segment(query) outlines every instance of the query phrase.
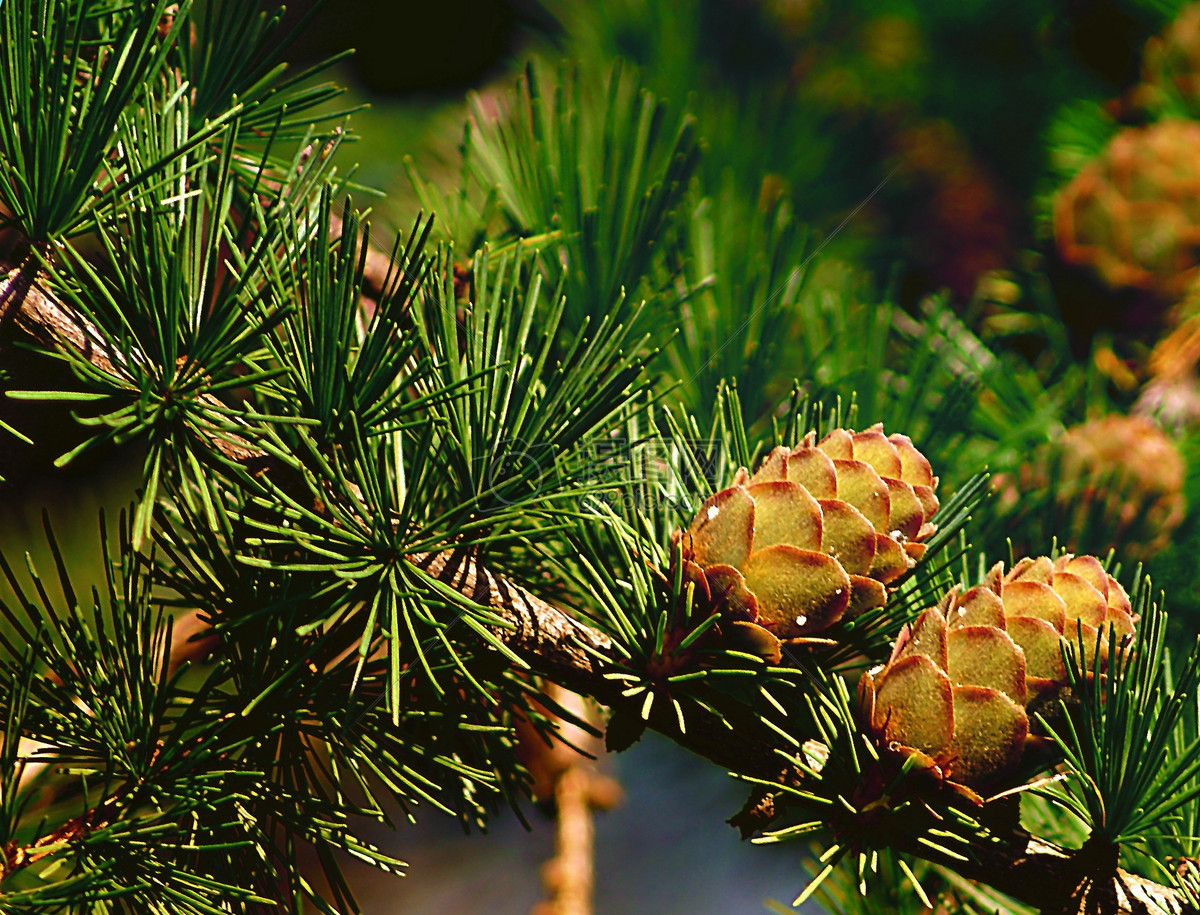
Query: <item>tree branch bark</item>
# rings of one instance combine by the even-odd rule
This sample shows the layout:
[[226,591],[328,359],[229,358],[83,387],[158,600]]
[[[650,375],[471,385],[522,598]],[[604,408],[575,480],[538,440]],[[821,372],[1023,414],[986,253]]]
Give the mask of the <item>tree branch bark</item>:
[[[508,624],[494,632],[540,676],[617,709],[630,701],[622,698],[620,682],[604,676],[618,667],[610,638],[518,585],[462,557],[441,553],[414,555],[409,559],[479,604],[488,606]],[[1028,836],[978,847],[973,861],[941,860],[923,844],[902,850],[941,864],[1048,912],[1101,912],[1116,915],[1156,912],[1181,913],[1190,911],[1177,891],[1114,868],[1110,876],[1096,881],[1093,861]],[[16,327],[46,347],[75,351],[101,370],[115,372],[124,355],[105,350],[101,335],[39,287],[28,260],[21,267],[9,269],[0,283],[0,311],[14,315]],[[768,780],[783,780],[794,774],[783,762],[765,728],[750,734],[733,730],[714,716],[697,716],[682,735],[673,714],[652,715],[649,725],[697,754],[737,772]],[[258,472],[270,473],[274,462],[243,439],[227,437],[212,440],[222,454]],[[204,652],[206,640],[178,639],[172,653]],[[198,627],[190,624],[180,629],[194,637]],[[655,703],[656,711],[667,703]],[[65,829],[77,827],[74,820]]]
[[1035,906],[1045,915],[1183,915],[1194,911],[1174,888],[1163,886],[1117,867],[1115,848],[1097,853],[1087,846],[1072,852],[1019,831],[1006,840],[973,846],[971,860],[965,861],[938,854],[927,846],[914,843],[899,850],[944,866],[967,878],[983,883],[1024,903]]

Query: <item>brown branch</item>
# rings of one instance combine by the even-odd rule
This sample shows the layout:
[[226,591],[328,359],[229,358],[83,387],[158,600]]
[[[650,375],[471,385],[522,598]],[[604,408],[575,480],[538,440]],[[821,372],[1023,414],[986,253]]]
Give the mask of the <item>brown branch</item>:
[[[43,346],[76,353],[100,371],[119,377],[127,362],[127,355],[111,349],[100,332],[66,306],[45,293],[30,274],[38,267],[31,254],[20,267],[8,269],[0,284],[0,316],[14,308],[13,317],[15,326]],[[235,435],[214,435],[210,439],[215,449],[229,459],[257,471],[269,460],[266,455]],[[215,397],[206,394],[205,398],[214,406],[222,406]]]
[[1179,915],[1194,912],[1177,891],[1117,867],[1115,847],[1093,848],[1087,843],[1080,850],[1066,850],[1017,830],[1008,840],[974,845],[968,861],[938,853],[927,845],[912,842],[906,846],[897,846],[899,850],[943,866],[964,877],[983,883],[1024,903],[1035,906],[1046,915]]
[[[494,633],[539,675],[576,692],[592,697],[611,708],[640,707],[643,698],[627,699],[621,695],[625,683],[604,676],[618,670],[610,638],[524,588],[482,568],[469,559],[444,553],[411,557],[415,563],[477,603],[491,608],[510,628],[495,628]],[[688,749],[727,768],[760,778],[775,779],[786,768],[766,727],[747,722],[745,729],[732,729],[721,719],[698,708],[689,714],[687,733],[680,733],[677,718],[669,703],[654,703],[648,726],[666,735]]]
[[543,867],[543,880],[552,898],[533,909],[533,915],[591,915],[594,878],[594,830],[589,787],[593,776],[582,765],[568,767],[557,779],[555,794],[557,812],[556,855]]
[[85,838],[93,831],[109,826],[115,821],[119,806],[124,799],[125,791],[118,791],[94,807],[68,820],[60,826],[23,847],[12,841],[0,849],[0,882],[17,871],[52,855],[71,843]]
[[[617,709],[626,705],[619,682],[603,676],[617,668],[611,640],[602,632],[583,623],[519,585],[478,566],[468,558],[444,553],[412,556],[410,560],[480,604],[488,606],[506,623],[494,633],[538,675]],[[1038,840],[1031,838],[979,848],[975,862],[938,861],[958,872],[1048,911],[1084,911],[1070,906],[1081,885],[1088,891],[1081,905],[1095,903],[1095,911],[1122,915],[1160,910],[1173,915],[1187,910],[1177,891],[1116,869],[1109,880],[1093,880],[1096,861],[1070,854]],[[101,334],[38,286],[28,259],[20,268],[10,269],[0,284],[0,305],[5,313],[15,309],[15,326],[45,346],[78,353],[102,371],[117,373],[124,356],[107,350]],[[714,715],[699,714],[689,718],[687,734],[681,734],[674,714],[657,702],[648,724],[687,748],[723,766],[767,780],[780,780],[794,775],[778,755],[770,730],[750,724],[734,729]],[[214,445],[226,456],[262,474],[278,471],[280,467],[242,439],[213,436]],[[172,650],[198,652],[205,643],[179,638]],[[934,860],[934,853],[923,845],[903,850]],[[185,625],[178,631],[194,637],[197,627]]]
[[[531,915],[591,915],[594,883],[594,831],[593,816],[596,811],[610,809],[620,798],[620,789],[615,780],[598,772],[597,761],[577,751],[583,751],[598,759],[604,752],[602,742],[580,727],[565,721],[559,721],[563,742],[550,745],[533,729],[523,735],[527,751],[523,758],[534,779],[535,795],[538,799],[553,798],[556,816],[555,855],[542,867],[542,878],[549,898],[535,906]],[[546,690],[551,698],[578,718],[596,726],[601,723],[598,706],[579,695],[552,684]]]

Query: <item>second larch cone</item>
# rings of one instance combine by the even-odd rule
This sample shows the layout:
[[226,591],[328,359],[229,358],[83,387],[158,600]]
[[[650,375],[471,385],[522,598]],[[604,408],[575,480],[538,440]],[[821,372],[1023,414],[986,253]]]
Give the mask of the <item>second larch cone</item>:
[[915,763],[915,770],[930,774],[976,801],[975,792],[998,786],[1017,766],[1029,741],[1030,709],[1037,710],[1069,682],[1062,651],[1064,643],[1083,649],[1085,669],[1106,666],[1110,627],[1120,644],[1132,638],[1136,621],[1127,594],[1094,557],[1065,555],[1055,558],[1022,559],[1005,575],[1002,563],[993,567],[980,585],[961,592],[957,587],[901,631],[887,663],[863,673],[858,689],[859,708],[865,730],[883,750]]
[[1109,627],[1115,631],[1119,643],[1133,637],[1137,620],[1126,592],[1095,557],[1065,554],[1053,560],[1043,557],[1022,559],[1005,575],[1002,563],[991,568],[983,584],[960,595],[953,595],[946,609],[947,618],[969,617],[993,622],[1002,614],[1008,632],[1026,654],[1028,684],[1031,695],[1066,685],[1067,677],[1062,655],[1063,640],[1078,649],[1082,637],[1084,667],[1090,670],[1097,662],[1102,670],[1107,660]]
[[863,674],[857,691],[864,728],[880,746],[903,757],[913,757],[918,771],[935,773],[942,781],[973,791],[991,786],[1017,767],[1028,737],[1026,663],[1023,651],[1005,630],[1002,617],[991,624],[951,614],[949,621],[939,608],[929,608],[901,632],[888,662]]

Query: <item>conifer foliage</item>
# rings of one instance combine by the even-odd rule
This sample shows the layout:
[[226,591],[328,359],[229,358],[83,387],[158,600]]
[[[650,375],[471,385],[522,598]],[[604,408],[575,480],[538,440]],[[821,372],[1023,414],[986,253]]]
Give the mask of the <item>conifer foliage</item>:
[[[96,527],[103,577],[91,582],[45,524],[46,564],[0,555],[8,594],[0,610],[0,912],[358,912],[341,866],[348,855],[400,875],[406,865],[363,839],[368,827],[445,814],[472,830],[528,800],[532,784],[516,753],[517,722],[555,741],[562,720],[592,728],[555,701],[551,683],[590,696],[608,709],[606,743],[617,751],[656,729],[749,783],[750,799],[732,821],[757,842],[794,843],[799,901],[816,892],[850,910],[887,898],[893,911],[945,892],[943,905],[1177,911],[1197,904],[1198,656],[1168,651],[1166,617],[1143,576],[1068,555],[1019,564],[1004,579],[967,542],[984,485],[974,455],[1016,443],[1024,425],[997,421],[997,409],[1022,409],[1010,362],[882,301],[865,306],[854,283],[808,277],[809,246],[784,205],[703,185],[698,122],[644,89],[632,68],[530,67],[499,112],[477,104],[464,136],[460,187],[445,189],[411,176],[429,211],[381,249],[341,150],[352,133],[322,72],[289,70],[281,12],[266,0],[126,4],[102,0],[0,1],[0,364],[25,349],[45,368],[5,379],[7,398],[57,405],[79,427],[59,461],[131,444],[143,463],[137,500]],[[0,426],[0,448],[27,448],[39,431]],[[1000,393],[982,409],[972,398],[985,385]]]

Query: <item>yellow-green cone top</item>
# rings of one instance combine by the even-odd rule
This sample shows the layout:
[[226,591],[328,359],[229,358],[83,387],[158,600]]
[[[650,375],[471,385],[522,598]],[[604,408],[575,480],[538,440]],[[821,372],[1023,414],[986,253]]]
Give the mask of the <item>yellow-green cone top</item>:
[[1109,626],[1114,628],[1119,640],[1133,637],[1136,622],[1127,593],[1095,557],[1065,554],[1054,560],[1044,557],[1022,559],[1005,575],[1001,563],[992,568],[982,585],[956,597],[947,615],[966,613],[985,602],[994,606],[998,600],[1009,633],[1026,653],[1028,686],[1034,694],[1066,684],[1066,673],[1061,650],[1063,638],[1076,647],[1082,632],[1085,664],[1089,670],[1098,656],[1102,670],[1107,660]]

